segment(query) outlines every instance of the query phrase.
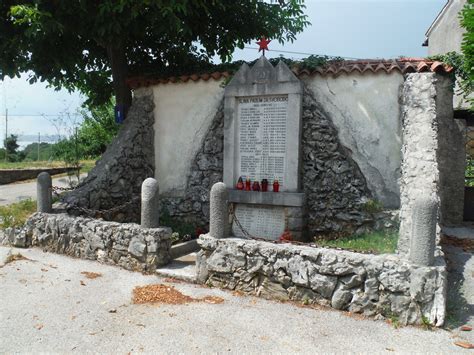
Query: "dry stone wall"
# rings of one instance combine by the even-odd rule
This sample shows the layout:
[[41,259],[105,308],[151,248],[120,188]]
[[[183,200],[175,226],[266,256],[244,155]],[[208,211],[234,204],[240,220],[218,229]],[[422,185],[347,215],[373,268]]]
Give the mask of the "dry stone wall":
[[[398,211],[370,213],[365,211],[365,204],[372,199],[366,182],[356,163],[350,158],[350,153],[339,141],[337,131],[330,118],[319,106],[308,89],[305,89],[303,99],[303,169],[302,173],[303,189],[306,195],[306,203],[304,217],[308,226],[306,232],[309,236],[320,235],[337,236],[363,232],[373,229],[398,229]],[[213,184],[223,180],[223,105],[221,104],[200,148],[193,161],[184,197],[162,197],[162,208],[174,218],[206,228],[209,222],[209,193]]]
[[165,227],[155,228],[142,228],[136,224],[111,222],[95,219],[69,216],[65,214],[57,214],[35,213],[28,220],[23,230],[9,233],[3,243],[25,247],[34,246],[41,247],[46,251],[58,253],[80,258],[94,260],[123,267],[127,270],[153,272],[157,267],[170,263],[171,230]]
[[154,120],[153,110],[154,106],[152,90],[142,89],[136,92],[132,105],[118,134],[102,157],[88,175],[81,187],[68,194],[65,198],[68,212],[75,214],[81,214],[79,207],[95,210],[107,210],[127,203],[125,207],[111,213],[98,213],[97,217],[120,222],[140,222],[140,200],[141,184],[146,178],[154,176],[154,132],[153,128]]
[[441,252],[437,250],[436,267],[421,267],[412,265],[402,260],[397,255],[369,255],[345,251],[299,246],[233,238],[216,239],[208,235],[202,235],[198,241],[202,249],[198,255],[197,267],[198,281],[210,285],[240,291],[265,297],[314,303],[369,316],[386,317],[398,317],[401,324],[420,324],[425,317],[431,324],[439,326],[443,324],[445,316],[446,284],[446,268]]
[[223,181],[223,123],[224,121],[223,104],[221,104],[205,137],[201,147],[193,160],[184,197],[163,197],[162,202],[162,209],[165,213],[169,213],[171,217],[203,227],[207,226],[209,222],[209,213],[210,203],[209,196],[211,188],[215,182]]
[[349,234],[356,232],[362,232],[373,227],[374,217],[369,213],[364,211],[364,204],[372,198],[364,178],[356,163],[350,158],[350,153],[341,143],[338,138],[338,133],[330,118],[316,102],[310,91],[306,88],[303,99],[303,188],[306,198],[306,207],[307,213],[306,224],[311,235],[320,234],[326,235]]

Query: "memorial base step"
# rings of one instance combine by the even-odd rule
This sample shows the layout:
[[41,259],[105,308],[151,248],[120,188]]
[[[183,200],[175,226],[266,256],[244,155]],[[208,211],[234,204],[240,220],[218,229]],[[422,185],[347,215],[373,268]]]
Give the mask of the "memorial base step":
[[189,254],[182,256],[174,260],[170,263],[156,270],[156,274],[163,277],[171,278],[185,281],[187,282],[196,283],[196,268],[195,264],[196,260],[196,252],[194,252]]

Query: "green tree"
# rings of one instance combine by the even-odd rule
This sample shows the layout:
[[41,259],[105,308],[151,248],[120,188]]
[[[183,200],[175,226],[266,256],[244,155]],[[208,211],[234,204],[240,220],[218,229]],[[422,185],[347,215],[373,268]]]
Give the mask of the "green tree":
[[90,110],[82,110],[83,121],[74,131],[70,136],[61,140],[52,146],[53,154],[55,157],[64,161],[69,165],[75,165],[79,164],[79,160],[84,159],[96,158],[104,153],[108,145],[116,135],[119,129],[119,125],[115,123],[114,110],[114,101],[109,101],[108,103],[94,108]]
[[466,31],[463,37],[463,41],[461,47],[462,52],[464,56],[464,61],[463,66],[464,70],[467,75],[467,79],[472,83],[474,83],[474,5],[474,0],[469,0],[461,12],[461,25]]
[[17,150],[19,146],[17,142],[19,136],[12,134],[10,136],[4,139],[4,147],[6,151],[7,155],[7,160],[12,162],[17,161],[21,161],[23,157],[21,154],[18,154]]
[[12,155],[17,153],[17,149],[19,148],[18,142],[17,144],[18,137],[17,135],[11,134],[10,136],[4,139],[4,146],[7,152],[7,154]]
[[50,159],[53,155],[52,148],[52,144],[46,142],[42,142],[39,144],[35,142],[28,145],[23,149],[22,153],[25,161],[46,161]]
[[45,81],[57,89],[64,87],[70,90],[78,89],[88,97],[87,105],[109,102],[113,90],[117,104],[129,107],[132,95],[126,84],[126,78],[130,75],[172,71],[185,66],[191,71],[209,62],[212,56],[219,55],[222,60],[227,61],[236,47],[243,48],[244,44],[263,35],[281,42],[294,40],[297,33],[301,32],[308,23],[303,12],[304,8],[303,0],[272,1],[256,0],[91,0],[58,1],[54,0],[1,0],[0,5],[0,76],[17,76],[22,72],[32,71],[30,82]]
[[104,153],[108,145],[117,134],[119,126],[115,121],[114,110],[114,105],[113,101],[110,101],[106,104],[92,108],[88,111],[86,110],[82,110],[83,121],[78,131],[78,139],[82,147],[83,158],[94,158],[99,156]]

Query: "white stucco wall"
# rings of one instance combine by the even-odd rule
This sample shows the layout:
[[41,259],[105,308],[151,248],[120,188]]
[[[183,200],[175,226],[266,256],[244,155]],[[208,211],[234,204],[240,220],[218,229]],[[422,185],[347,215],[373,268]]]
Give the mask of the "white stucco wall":
[[385,207],[392,208],[399,207],[399,191],[398,180],[400,176],[401,156],[401,130],[399,96],[399,90],[404,80],[402,75],[397,71],[390,74],[343,74],[336,78],[329,76],[316,76],[304,79],[308,86],[313,91],[316,100],[329,115],[338,130],[340,142],[351,151],[351,156],[358,165],[366,179],[369,188],[377,200],[383,203]]
[[466,0],[450,0],[450,2],[445,9],[435,21],[427,34],[428,40],[428,55],[442,54],[453,51],[460,52],[462,36],[465,31],[460,25],[459,17],[459,13],[466,3]]
[[[388,208],[399,207],[399,190],[398,181],[400,174],[401,154],[399,89],[403,82],[402,74],[395,72],[389,74],[343,74],[336,78],[329,76],[316,76],[303,79],[314,94],[316,99],[334,122],[343,145],[351,152],[351,156],[360,168],[374,197]],[[170,196],[181,196],[185,188],[193,157],[201,146],[204,136],[209,128],[223,95],[220,81],[204,81],[158,85],[152,87],[155,101],[155,156],[156,168],[155,175],[160,185],[160,193]]]
[[155,177],[159,181],[160,194],[175,196],[181,196],[184,191],[193,158],[200,147],[204,137],[217,111],[218,106],[223,96],[223,89],[220,85],[222,81],[211,80],[183,83],[171,83],[153,86],[153,91],[155,106],[154,114],[155,118],[154,128],[155,132]]
[[[459,16],[460,12],[466,3],[466,0],[450,0],[445,9],[441,12],[439,16],[433,23],[427,33],[428,41],[428,56],[443,54],[454,51],[460,53],[463,36],[465,29],[461,27]],[[453,102],[454,109],[470,108],[470,103],[461,95],[454,95]],[[459,86],[457,83],[456,86],[455,93],[459,91]],[[469,95],[469,99],[473,99],[473,95]]]

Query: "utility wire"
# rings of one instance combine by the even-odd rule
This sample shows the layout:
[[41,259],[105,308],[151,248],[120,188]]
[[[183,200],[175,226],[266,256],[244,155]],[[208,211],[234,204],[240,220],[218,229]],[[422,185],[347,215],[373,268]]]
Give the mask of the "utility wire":
[[[14,115],[10,114],[7,116],[12,117],[55,117],[64,115],[66,114],[62,113],[60,114],[22,114]],[[66,115],[77,116],[81,115],[82,114],[74,113],[69,113]]]
[[[271,52],[286,53],[290,54],[309,55],[325,56],[330,57],[337,57],[346,59],[357,60],[361,58],[347,57],[337,56],[329,55],[325,55],[313,53],[298,52],[281,50],[273,49],[267,51]],[[257,50],[260,48],[254,47],[250,47],[244,46],[244,49],[250,49]]]

